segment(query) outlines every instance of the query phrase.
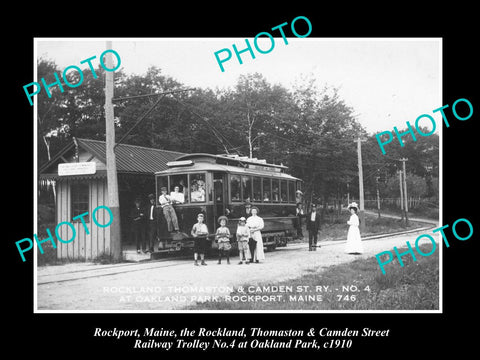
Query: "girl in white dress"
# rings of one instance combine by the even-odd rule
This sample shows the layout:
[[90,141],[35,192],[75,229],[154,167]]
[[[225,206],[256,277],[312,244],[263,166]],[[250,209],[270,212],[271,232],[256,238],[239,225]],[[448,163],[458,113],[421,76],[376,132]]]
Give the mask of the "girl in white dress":
[[349,226],[346,245],[345,252],[351,254],[359,254],[363,253],[363,249],[361,237],[359,229],[359,219],[357,215],[357,205],[355,202],[347,206],[351,214],[350,219],[346,222]]
[[263,246],[263,242],[261,232],[264,226],[264,222],[262,218],[257,215],[258,211],[257,207],[253,206],[251,209],[251,216],[247,218],[246,224],[250,231],[250,235],[253,240],[256,241],[256,245],[255,249],[251,255],[251,262],[255,261],[257,264],[260,260],[264,260],[265,258]]

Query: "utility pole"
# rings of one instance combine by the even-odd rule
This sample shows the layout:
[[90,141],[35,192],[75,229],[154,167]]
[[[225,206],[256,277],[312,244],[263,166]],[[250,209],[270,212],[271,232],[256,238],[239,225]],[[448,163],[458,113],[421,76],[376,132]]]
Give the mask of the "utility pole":
[[398,172],[399,178],[400,196],[401,217],[401,219],[402,223],[404,220],[404,209],[403,190],[403,185],[402,174],[402,170],[399,170]]
[[361,141],[360,136],[357,140],[357,149],[358,161],[359,183],[359,198],[360,206],[359,213],[360,225],[360,229],[361,231],[365,231],[365,226],[364,205],[364,198],[363,177],[362,157],[361,150]]
[[349,188],[349,181],[351,180],[348,180],[347,185],[347,207],[350,203],[350,199]]
[[[106,143],[106,154],[107,182],[109,207],[113,215],[113,221],[110,227],[110,242],[111,246],[110,250],[113,261],[117,261],[121,260],[121,238],[120,215],[119,199],[117,175],[116,162],[114,149],[115,143],[114,113],[112,100],[114,93],[114,80],[112,71],[106,71],[105,98]],[[110,69],[114,68],[112,54],[108,53],[106,56],[106,67]],[[106,45],[108,49],[112,49],[112,41],[107,41]]]
[[403,181],[404,193],[404,197],[405,205],[404,203],[405,215],[405,223],[407,227],[409,225],[408,214],[408,198],[407,193],[406,174],[406,166],[405,162],[409,160],[407,158],[403,158],[399,160],[402,161],[403,165]]
[[379,179],[380,177],[378,176],[375,178],[376,182],[376,187],[377,203],[378,218],[380,218],[381,217],[380,212],[380,202],[379,185],[378,186]]

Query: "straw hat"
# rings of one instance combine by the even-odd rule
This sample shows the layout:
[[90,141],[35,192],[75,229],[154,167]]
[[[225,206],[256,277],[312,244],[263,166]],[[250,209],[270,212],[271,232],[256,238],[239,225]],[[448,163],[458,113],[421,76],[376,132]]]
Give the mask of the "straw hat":
[[352,203],[348,205],[348,209],[353,208],[358,209],[358,206],[356,202],[352,202]]
[[221,221],[221,220],[225,220],[227,224],[228,222],[228,218],[225,216],[223,215],[219,217],[218,220],[219,225]]

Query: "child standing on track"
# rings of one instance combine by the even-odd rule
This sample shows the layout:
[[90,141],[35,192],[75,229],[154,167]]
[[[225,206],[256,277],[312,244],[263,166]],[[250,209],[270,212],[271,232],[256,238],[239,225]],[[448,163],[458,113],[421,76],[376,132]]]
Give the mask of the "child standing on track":
[[204,215],[200,212],[197,216],[197,223],[192,226],[191,235],[195,238],[194,247],[194,265],[198,267],[198,254],[200,254],[201,261],[201,265],[207,265],[204,260],[205,251],[207,242],[208,230],[207,226],[203,223],[204,219]]
[[248,242],[250,233],[249,229],[246,225],[246,221],[245,217],[241,217],[238,224],[236,234],[238,245],[239,254],[240,260],[239,265],[243,263],[248,264],[250,258]]
[[230,239],[230,231],[226,226],[228,219],[226,216],[220,216],[218,219],[220,226],[217,230],[215,238],[218,243],[218,247],[219,255],[218,264],[221,264],[222,254],[225,254],[227,260],[227,264],[230,264],[229,257],[229,252],[231,248]]

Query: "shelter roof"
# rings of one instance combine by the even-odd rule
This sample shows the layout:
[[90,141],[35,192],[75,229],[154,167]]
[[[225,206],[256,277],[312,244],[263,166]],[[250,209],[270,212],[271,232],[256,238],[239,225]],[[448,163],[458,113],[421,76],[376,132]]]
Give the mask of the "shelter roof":
[[[145,147],[133,145],[120,144],[115,148],[117,172],[121,173],[144,174],[153,174],[158,171],[166,170],[168,168],[166,163],[186,154],[179,152]],[[106,164],[106,145],[105,141],[76,138],[79,150],[81,149],[89,153],[99,161]],[[75,140],[68,145],[57,154],[47,163],[39,169],[39,174],[56,173],[58,163],[64,163],[75,151]]]

